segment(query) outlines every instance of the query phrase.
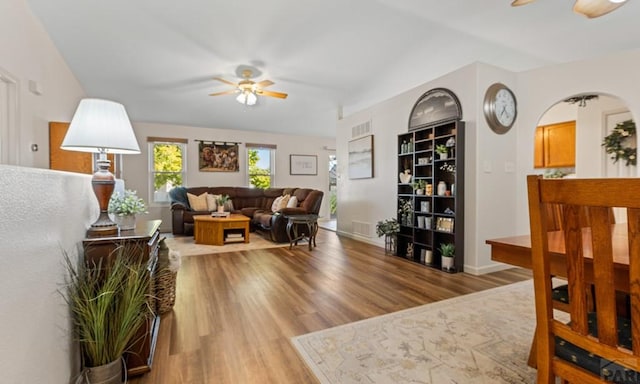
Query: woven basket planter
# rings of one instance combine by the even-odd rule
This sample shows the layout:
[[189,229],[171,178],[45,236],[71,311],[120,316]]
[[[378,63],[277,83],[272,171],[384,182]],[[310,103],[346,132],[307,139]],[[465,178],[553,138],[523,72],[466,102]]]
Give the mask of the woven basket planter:
[[177,272],[172,272],[165,270],[157,274],[156,283],[156,309],[159,314],[162,314],[172,310],[175,303],[176,295],[176,284]]

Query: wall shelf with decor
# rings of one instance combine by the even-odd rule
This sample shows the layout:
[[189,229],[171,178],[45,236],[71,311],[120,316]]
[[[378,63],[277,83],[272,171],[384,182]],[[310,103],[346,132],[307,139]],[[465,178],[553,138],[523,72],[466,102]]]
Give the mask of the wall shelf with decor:
[[[397,244],[397,256],[434,268],[442,269],[441,245],[451,243],[455,245],[454,268],[446,268],[446,272],[462,272],[464,263],[464,122],[458,119],[452,119],[447,121],[411,127],[409,132],[398,135],[397,150],[398,179],[397,184],[397,217],[400,227]],[[422,180],[426,186],[422,189],[418,182]]]

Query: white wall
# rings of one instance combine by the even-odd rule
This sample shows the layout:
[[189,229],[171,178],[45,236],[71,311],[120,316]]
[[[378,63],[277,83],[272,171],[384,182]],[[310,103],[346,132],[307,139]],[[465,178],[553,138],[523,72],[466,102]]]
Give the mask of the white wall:
[[[134,189],[146,201],[150,201],[149,190],[148,155],[147,137],[168,137],[188,139],[187,158],[187,179],[185,184],[189,187],[202,186],[248,186],[245,169],[246,150],[245,143],[276,144],[275,187],[302,187],[325,191],[320,214],[324,217],[329,217],[328,170],[328,157],[332,152],[325,150],[325,147],[334,148],[335,140],[330,138],[288,135],[234,130],[205,128],[149,123],[133,123],[134,129],[142,152],[138,155],[125,155],[123,161],[123,176],[127,189]],[[239,155],[240,163],[240,172],[200,172],[198,168],[198,144],[196,140],[213,141],[241,142]],[[318,162],[318,175],[290,175],[289,157],[291,154],[316,155]],[[156,206],[149,209],[148,219],[163,219],[162,231],[171,232],[171,216],[169,206]]]
[[[19,161],[11,164],[43,168],[49,168],[48,136],[48,121],[70,121],[78,102],[85,95],[83,90],[39,22],[32,14],[24,0],[1,0],[0,5],[0,70],[18,81],[17,93],[18,97],[17,138],[10,145],[17,149]],[[29,80],[39,83],[43,94],[37,95],[29,91]],[[38,144],[39,148],[37,152],[30,151],[31,144]]]
[[[397,133],[407,132],[407,121],[412,106],[422,93],[432,88],[443,87],[452,90],[460,100],[466,125],[465,175],[465,272],[486,273],[507,267],[491,262],[490,249],[485,243],[486,239],[523,234],[529,232],[525,182],[526,175],[533,173],[533,146],[535,129],[541,116],[555,103],[568,97],[584,93],[599,93],[618,96],[627,105],[634,117],[640,114],[640,95],[637,91],[640,75],[636,69],[640,62],[640,51],[631,51],[580,62],[548,67],[521,73],[513,73],[481,63],[471,65],[346,117],[338,123],[336,144],[339,166],[339,196],[338,229],[341,233],[383,246],[383,240],[375,237],[375,222],[395,216],[397,175],[395,150]],[[518,102],[518,115],[515,126],[505,135],[497,135],[488,128],[482,113],[482,103],[486,89],[494,82],[503,82],[515,92]],[[346,177],[347,148],[352,126],[372,119],[374,139],[374,179],[350,180]],[[578,135],[579,147],[577,172],[584,177],[601,175],[601,169],[595,164],[601,162],[602,150],[598,143],[601,139],[601,132],[594,132],[595,140],[587,130]],[[353,235],[353,221],[370,224],[370,236]],[[614,107],[607,105],[602,110]]]
[[63,289],[65,272],[62,252],[67,252],[72,259],[76,258],[87,227],[98,217],[98,205],[92,189],[89,175],[85,175],[32,168],[0,165],[0,211],[2,215],[0,222],[0,322],[0,369],[3,383],[67,383],[79,370],[79,353],[72,339],[68,307],[58,291]]
[[[487,238],[505,236],[514,223],[515,189],[516,134],[512,132],[502,135],[495,134],[487,126],[482,113],[482,102],[486,88],[494,82],[500,81],[514,88],[515,75],[493,66],[477,63],[462,68],[431,82],[422,85],[369,108],[346,117],[338,123],[336,142],[339,168],[338,185],[338,232],[383,246],[383,240],[375,236],[375,225],[377,221],[396,216],[397,183],[398,179],[396,144],[398,133],[408,132],[408,118],[414,104],[423,93],[433,88],[444,87],[456,94],[462,106],[465,134],[465,271],[472,273],[483,273],[494,269],[484,242]],[[374,179],[349,180],[347,176],[347,150],[352,127],[370,119],[374,136]],[[354,221],[369,223],[370,235],[353,235],[352,225]],[[512,170],[506,171],[507,165]]]
[[[86,229],[98,214],[97,201],[91,189],[89,176],[65,173],[25,167],[47,168],[49,163],[48,138],[48,122],[54,120],[69,120],[84,92],[37,20],[33,17],[24,0],[2,0],[0,4],[0,73],[16,81],[16,126],[10,127],[14,136],[9,144],[16,153],[10,162],[24,167],[0,165],[0,291],[0,369],[3,383],[69,382],[78,371],[78,353],[71,338],[68,309],[58,292],[64,281],[62,250],[75,257]],[[37,82],[41,86],[42,96],[29,91],[29,80]],[[31,152],[30,145],[39,144],[39,151]]]
[[[619,97],[627,105],[636,122],[640,113],[640,94],[637,89],[640,82],[640,73],[637,69],[640,64],[640,50],[621,52],[590,60],[542,68],[517,74],[517,80],[520,105],[525,105],[518,117],[516,129],[517,133],[518,160],[517,179],[516,204],[517,224],[510,232],[514,234],[529,233],[526,186],[526,175],[533,173],[533,144],[535,128],[540,118],[548,108],[558,101],[574,95],[585,93],[600,93]],[[592,177],[601,175],[577,168],[576,170],[583,177]],[[592,152],[603,150],[592,145]],[[586,156],[579,152],[578,157]],[[594,157],[600,159],[602,155]]]

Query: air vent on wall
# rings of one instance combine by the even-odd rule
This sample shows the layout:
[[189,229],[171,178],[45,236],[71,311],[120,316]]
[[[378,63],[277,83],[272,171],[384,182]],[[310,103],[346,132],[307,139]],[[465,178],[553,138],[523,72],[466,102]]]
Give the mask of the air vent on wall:
[[352,221],[352,233],[358,235],[369,237],[371,237],[371,225],[370,223],[357,221]]
[[351,138],[354,138],[362,136],[367,134],[371,132],[371,121],[367,121],[365,122],[360,124],[353,127],[352,126]]

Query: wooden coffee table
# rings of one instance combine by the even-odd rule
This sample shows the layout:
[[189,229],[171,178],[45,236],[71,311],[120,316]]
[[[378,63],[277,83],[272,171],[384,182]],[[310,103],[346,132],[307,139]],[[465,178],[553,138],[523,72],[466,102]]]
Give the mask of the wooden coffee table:
[[196,244],[217,245],[222,245],[230,243],[240,242],[249,243],[249,235],[250,237],[249,226],[250,218],[240,214],[231,214],[226,218],[214,217],[207,215],[200,215],[194,216],[194,238]]

